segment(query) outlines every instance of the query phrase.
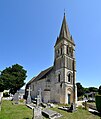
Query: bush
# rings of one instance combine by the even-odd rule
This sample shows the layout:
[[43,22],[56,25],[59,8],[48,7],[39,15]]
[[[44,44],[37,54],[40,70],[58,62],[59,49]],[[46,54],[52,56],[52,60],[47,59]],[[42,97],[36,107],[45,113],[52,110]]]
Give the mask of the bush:
[[97,95],[96,98],[96,106],[97,110],[101,113],[101,95]]

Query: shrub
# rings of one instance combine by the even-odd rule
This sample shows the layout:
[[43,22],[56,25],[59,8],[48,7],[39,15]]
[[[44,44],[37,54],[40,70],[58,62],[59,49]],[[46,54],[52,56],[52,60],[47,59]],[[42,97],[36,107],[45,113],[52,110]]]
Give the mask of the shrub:
[[97,95],[96,98],[96,106],[97,110],[101,113],[101,95]]

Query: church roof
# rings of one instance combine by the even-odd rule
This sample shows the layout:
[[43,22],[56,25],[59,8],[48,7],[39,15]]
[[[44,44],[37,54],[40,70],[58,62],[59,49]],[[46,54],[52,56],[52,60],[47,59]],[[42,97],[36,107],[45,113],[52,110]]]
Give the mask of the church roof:
[[44,78],[48,73],[52,70],[53,66],[48,68],[47,69],[40,72],[38,76],[37,74],[37,76],[32,78],[27,84],[31,84],[33,81],[37,81]]
[[36,77],[33,77],[27,84],[27,85],[32,83]]
[[70,34],[69,30],[66,20],[65,12],[64,15],[61,28],[59,36],[57,39],[55,46],[60,42],[63,38],[73,43],[74,45],[74,42],[72,36]]

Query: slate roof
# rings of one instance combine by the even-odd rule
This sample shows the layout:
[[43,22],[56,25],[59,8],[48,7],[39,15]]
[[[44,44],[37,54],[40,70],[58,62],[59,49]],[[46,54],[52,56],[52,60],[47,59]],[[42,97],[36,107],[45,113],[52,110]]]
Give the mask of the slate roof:
[[63,37],[68,39],[69,37],[70,39],[70,34],[68,26],[66,20],[65,14],[64,12],[64,16],[61,28],[59,38],[63,38]]
[[27,85],[32,83],[36,77],[33,77],[27,84]]
[[40,72],[37,76],[32,78],[27,84],[27,85],[33,82],[33,81],[37,81],[42,79],[46,77],[45,76],[49,73],[51,73],[49,72],[53,69],[53,65],[52,67],[50,67],[45,70]]

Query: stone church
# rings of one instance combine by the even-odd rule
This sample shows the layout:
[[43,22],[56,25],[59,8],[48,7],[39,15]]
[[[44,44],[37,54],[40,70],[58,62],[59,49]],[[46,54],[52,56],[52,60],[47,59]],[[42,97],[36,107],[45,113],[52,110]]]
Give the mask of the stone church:
[[29,86],[31,89],[31,97],[32,99],[36,98],[38,94],[38,90],[41,89],[41,93],[42,101],[46,103],[49,102],[59,103],[63,104],[67,104],[76,103],[77,99],[77,95],[76,80],[76,69],[75,64],[76,66],[75,53],[75,44],[73,39],[69,31],[68,25],[67,25],[65,13],[64,14],[64,15],[60,32],[59,36],[57,38],[54,48],[54,61],[53,66],[50,67],[39,73],[39,75],[33,78],[27,83],[26,88],[27,90]]

